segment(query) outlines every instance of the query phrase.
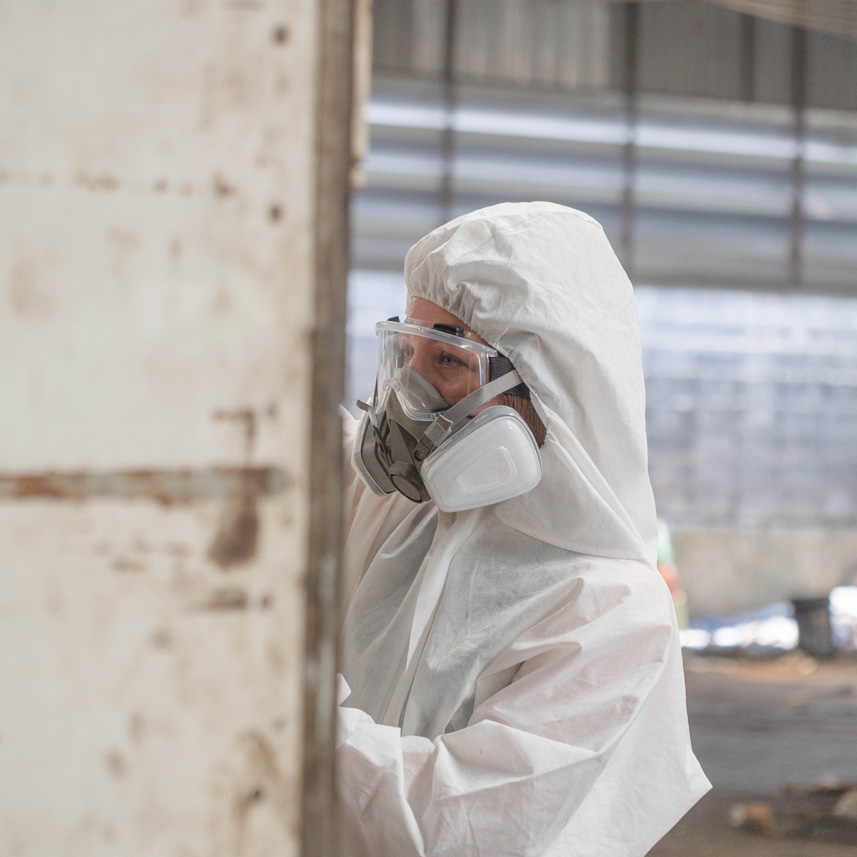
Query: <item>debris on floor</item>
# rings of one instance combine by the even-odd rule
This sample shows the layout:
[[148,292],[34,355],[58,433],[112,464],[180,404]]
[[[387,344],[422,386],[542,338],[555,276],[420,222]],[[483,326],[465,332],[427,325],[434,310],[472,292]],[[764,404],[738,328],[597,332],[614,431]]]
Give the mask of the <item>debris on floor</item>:
[[857,651],[841,652],[832,658],[814,658],[799,649],[763,654],[737,649],[697,652],[687,649],[683,652],[691,736],[695,752],[714,787],[650,852],[648,857],[855,857],[857,853],[857,808]]
[[759,801],[737,803],[731,806],[728,815],[728,822],[731,827],[751,833],[777,838],[796,838],[857,846],[857,783],[843,784],[820,784],[810,789],[801,790],[787,785],[776,794]]
[[[717,616],[700,618],[691,622],[691,627],[680,631],[682,647],[703,653],[722,654],[732,650],[741,650],[745,653],[771,656],[797,648],[801,639],[801,631],[807,638],[807,620],[812,616],[796,615],[795,602],[778,602],[750,612],[728,617]],[[832,590],[829,597],[829,618],[830,652],[819,649],[818,654],[828,654],[857,651],[857,586],[841,586]],[[806,599],[798,599],[798,606],[805,607]]]

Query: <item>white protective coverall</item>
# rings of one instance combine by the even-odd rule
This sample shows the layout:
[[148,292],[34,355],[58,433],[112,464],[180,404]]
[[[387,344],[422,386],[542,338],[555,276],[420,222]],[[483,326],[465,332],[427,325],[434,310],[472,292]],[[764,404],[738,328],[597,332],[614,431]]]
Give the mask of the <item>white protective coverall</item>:
[[[672,601],[655,565],[657,525],[647,466],[644,390],[636,309],[632,289],[599,224],[582,212],[547,203],[501,204],[466,215],[433,231],[410,250],[404,264],[409,297],[422,297],[452,313],[510,359],[531,391],[533,403],[547,428],[541,483],[528,494],[485,508],[450,515],[395,494],[379,499],[349,469],[346,501],[348,606],[344,632],[344,672],[337,753],[343,855],[350,857],[515,857],[553,855],[612,857],[644,855],[710,786],[692,753],[688,731],[681,657]],[[352,439],[358,423],[351,421],[345,434]]]

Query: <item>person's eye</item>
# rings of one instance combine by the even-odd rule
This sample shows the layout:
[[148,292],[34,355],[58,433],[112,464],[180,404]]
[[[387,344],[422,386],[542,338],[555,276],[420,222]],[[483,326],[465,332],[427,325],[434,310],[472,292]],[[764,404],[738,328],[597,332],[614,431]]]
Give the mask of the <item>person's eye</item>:
[[457,357],[447,352],[441,354],[439,361],[442,367],[450,369],[465,367],[466,365],[464,361]]
[[411,360],[413,356],[413,348],[410,346],[403,346],[401,349],[401,357],[404,362],[407,362]]

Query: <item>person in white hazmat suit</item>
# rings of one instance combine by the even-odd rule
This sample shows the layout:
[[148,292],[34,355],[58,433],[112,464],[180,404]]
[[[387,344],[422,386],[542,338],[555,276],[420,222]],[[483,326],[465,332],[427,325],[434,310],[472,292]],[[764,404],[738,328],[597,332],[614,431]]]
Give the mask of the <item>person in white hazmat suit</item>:
[[348,603],[344,631],[337,756],[343,855],[358,857],[643,856],[710,787],[690,748],[680,650],[672,601],[656,566],[657,522],[647,470],[644,393],[636,308],[631,286],[598,223],[581,212],[550,203],[500,204],[456,219],[425,236],[407,254],[408,318],[380,323],[381,356],[375,392],[361,421],[347,422],[346,570]]

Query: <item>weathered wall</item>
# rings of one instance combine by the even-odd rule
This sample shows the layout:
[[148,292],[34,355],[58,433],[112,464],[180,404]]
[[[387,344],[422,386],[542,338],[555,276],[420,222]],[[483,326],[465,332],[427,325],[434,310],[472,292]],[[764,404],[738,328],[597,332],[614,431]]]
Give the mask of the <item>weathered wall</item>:
[[302,715],[303,578],[306,556],[309,333],[312,325],[316,20],[318,1],[112,0],[0,0],[0,629],[0,855],[287,855],[297,853]]
[[672,533],[678,567],[693,615],[727,615],[758,608],[767,604],[796,597],[823,597],[835,586],[857,583],[857,530],[805,529],[790,531],[750,532],[719,530]]

